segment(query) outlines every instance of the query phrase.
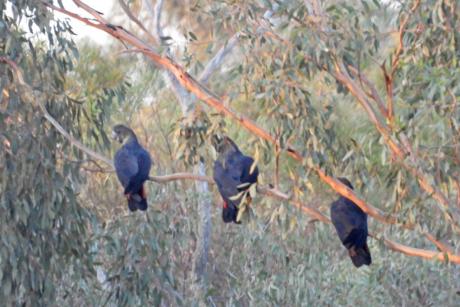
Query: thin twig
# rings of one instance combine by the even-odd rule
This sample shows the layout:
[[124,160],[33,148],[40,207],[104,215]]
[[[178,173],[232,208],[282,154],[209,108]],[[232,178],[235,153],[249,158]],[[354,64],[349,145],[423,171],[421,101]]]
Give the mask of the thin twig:
[[436,240],[434,236],[428,233],[424,233],[424,236],[430,241],[441,251],[445,253],[451,253],[453,252],[452,248],[441,242],[437,240]]
[[393,108],[394,104],[393,99],[393,83],[395,74],[397,70],[398,65],[400,61],[400,57],[404,49],[404,44],[403,40],[406,29],[409,19],[418,7],[420,4],[420,0],[415,0],[409,12],[402,20],[400,24],[399,31],[399,43],[397,48],[393,56],[391,67],[391,72],[388,74],[385,68],[385,62],[382,66],[382,70],[384,74],[385,81],[387,93],[387,107],[388,113],[387,117],[390,124],[393,125],[394,119],[394,112]]
[[366,93],[367,95],[375,101],[382,115],[382,116],[387,117],[388,115],[388,111],[385,106],[385,105],[376,88],[368,78],[360,71],[359,71],[354,67],[350,65],[346,66],[354,76],[359,78],[368,88],[370,92],[371,93]]
[[130,19],[144,32],[152,43],[156,43],[154,42],[160,43],[160,41],[156,41],[155,37],[149,32],[139,20],[132,12],[126,3],[122,0],[118,0],[119,3],[123,10]]

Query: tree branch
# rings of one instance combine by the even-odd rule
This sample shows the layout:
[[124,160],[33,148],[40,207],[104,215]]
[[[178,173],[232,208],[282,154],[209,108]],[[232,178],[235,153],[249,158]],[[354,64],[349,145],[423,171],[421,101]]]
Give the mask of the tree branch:
[[361,71],[350,65],[346,66],[352,74],[368,87],[370,93],[366,93],[367,95],[375,101],[383,117],[389,118],[388,117],[389,112],[386,107],[384,103],[377,90],[370,80],[364,75],[363,75]]
[[[444,253],[426,250],[403,245],[399,243],[383,238],[382,239],[386,246],[395,251],[397,251],[409,256],[442,261],[449,261],[453,263],[460,264],[460,255],[456,255],[450,252],[444,252]],[[375,235],[369,234],[372,237],[378,239]]]
[[400,56],[402,53],[404,49],[404,44],[403,40],[407,25],[410,17],[420,5],[420,0],[415,0],[409,12],[400,23],[399,32],[399,43],[394,55],[391,67],[391,77],[395,76],[394,75],[400,60]]
[[144,26],[139,20],[132,12],[129,8],[127,4],[122,0],[118,0],[119,3],[123,10],[130,19],[145,33],[152,43],[156,42],[158,43],[162,42],[160,41],[155,39],[155,38]]
[[393,60],[391,66],[391,71],[389,75],[385,68],[385,63],[381,66],[384,74],[385,81],[387,93],[387,99],[388,121],[392,124],[394,120],[393,99],[393,84],[394,78],[400,59],[400,57],[404,49],[404,44],[403,40],[406,29],[410,16],[413,14],[420,4],[420,0],[415,0],[409,12],[403,19],[400,24],[399,31],[399,43],[397,48],[393,56]]
[[452,253],[452,248],[441,242],[437,240],[436,240],[434,236],[428,233],[424,233],[424,236],[430,241],[441,251],[445,253]]
[[393,101],[393,78],[392,74],[388,74],[385,65],[385,61],[381,66],[385,82],[385,86],[387,97],[387,116],[388,120],[392,125],[393,123],[394,118]]
[[237,44],[239,41],[240,33],[236,33],[229,39],[225,45],[221,47],[221,48],[215,55],[207,64],[205,68],[202,72],[199,79],[201,83],[205,84],[208,83],[209,79],[213,72],[217,70],[222,64],[226,56],[230,54],[232,50]]
[[161,42],[161,37],[163,37],[164,36],[161,25],[161,17],[163,4],[163,0],[157,0],[154,11],[152,11],[151,4],[150,6],[149,0],[145,0],[145,2],[149,4],[148,5],[149,11],[153,18],[153,21],[155,29],[154,35],[156,35],[158,41]]
[[370,119],[374,124],[388,145],[394,155],[400,159],[403,160],[405,156],[405,152],[400,147],[395,139],[391,136],[391,132],[387,125],[381,121],[375,113],[366,97],[365,93],[355,84],[346,71],[343,65],[339,60],[335,64],[335,70],[332,72],[335,78],[345,86],[358,101],[364,109],[368,115]]
[[[94,9],[88,5],[79,0],[73,0],[73,1],[76,5],[78,7],[86,11],[92,15],[95,19],[101,23],[106,24],[108,23],[106,19],[103,18],[101,12],[98,11]],[[42,0],[42,3],[47,4],[47,3]]]

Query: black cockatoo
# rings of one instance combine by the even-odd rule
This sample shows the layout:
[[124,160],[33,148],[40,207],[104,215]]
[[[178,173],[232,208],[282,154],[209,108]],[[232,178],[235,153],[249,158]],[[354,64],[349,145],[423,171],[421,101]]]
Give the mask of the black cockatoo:
[[150,155],[139,143],[135,134],[131,129],[126,126],[120,124],[113,127],[112,133],[112,137],[124,145],[116,152],[114,159],[114,164],[117,176],[119,180],[124,188],[124,193],[128,200],[128,206],[130,211],[135,211],[138,209],[144,211],[147,209],[146,191],[143,185],[148,178],[152,162]]
[[[340,196],[340,198],[331,204],[330,213],[332,222],[342,243],[348,250],[349,255],[355,267],[359,267],[363,265],[371,265],[371,255],[367,243],[368,231],[367,218],[367,214],[362,211],[362,209],[350,200],[344,197]],[[339,178],[337,179],[351,189],[353,189],[353,187],[349,180],[345,178]]]
[[[225,223],[233,222],[239,224],[237,221],[238,207],[242,200],[243,194],[236,200],[230,199],[240,193],[249,189],[251,185],[257,182],[258,173],[258,168],[254,166],[251,174],[251,169],[254,162],[253,157],[245,156],[231,139],[225,136],[223,139],[215,138],[214,143],[218,156],[214,164],[213,178],[223,199],[223,205],[222,218]],[[246,200],[250,201],[250,195],[246,194]]]

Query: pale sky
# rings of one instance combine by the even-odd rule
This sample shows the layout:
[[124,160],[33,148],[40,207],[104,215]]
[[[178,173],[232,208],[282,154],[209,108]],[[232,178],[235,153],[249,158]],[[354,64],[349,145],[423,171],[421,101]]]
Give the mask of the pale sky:
[[[77,20],[68,17],[73,30],[77,35],[74,39],[79,40],[84,38],[88,38],[92,41],[101,45],[106,43],[110,40],[114,40],[111,36],[102,31],[98,29],[93,28]],[[84,0],[85,3],[91,5],[91,7],[101,12],[108,17],[114,3],[114,0],[104,0],[94,1]],[[79,14],[83,17],[87,17],[92,18],[92,16],[88,14],[83,10],[79,8],[74,4],[72,0],[62,0],[64,7],[71,12]],[[54,13],[60,18],[65,18],[67,16],[58,12]]]

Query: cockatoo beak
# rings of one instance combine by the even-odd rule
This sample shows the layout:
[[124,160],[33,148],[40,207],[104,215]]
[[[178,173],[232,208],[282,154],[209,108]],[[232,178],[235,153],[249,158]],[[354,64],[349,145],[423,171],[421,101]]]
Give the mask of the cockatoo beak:
[[122,143],[122,141],[120,137],[116,132],[112,130],[111,135],[112,139],[113,139],[121,143]]

